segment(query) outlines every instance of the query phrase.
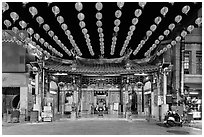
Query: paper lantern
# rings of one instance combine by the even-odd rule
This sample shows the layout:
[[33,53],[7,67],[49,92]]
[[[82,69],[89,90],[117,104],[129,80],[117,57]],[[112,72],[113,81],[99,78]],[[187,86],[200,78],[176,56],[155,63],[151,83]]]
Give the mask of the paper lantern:
[[196,25],[201,26],[202,20],[202,18],[200,17],[195,20],[195,24],[198,24]]
[[154,21],[157,25],[161,22],[162,18],[159,16],[157,17],[156,17]]
[[129,31],[134,31],[136,29],[135,25],[131,25],[129,29],[131,30]]
[[103,6],[104,5],[100,2],[97,2],[95,6],[98,11],[102,10]]
[[54,36],[54,33],[51,29],[48,33],[49,36],[52,37]]
[[164,33],[165,36],[169,35],[170,31],[169,30],[165,30]]
[[68,29],[68,27],[64,22],[61,26],[61,27],[64,31]]
[[171,44],[168,44],[167,47],[168,48],[170,49],[171,48]]
[[66,30],[65,33],[67,36],[71,34],[72,33],[68,30]]
[[85,34],[84,36],[86,40],[87,39],[90,37],[89,34]]
[[168,2],[172,5],[174,5],[174,2]]
[[32,6],[32,7],[29,8],[29,12],[31,13],[32,17],[33,17],[38,14],[38,12],[36,8]]
[[150,26],[150,29],[153,33],[156,29],[158,27],[154,24]]
[[154,50],[156,48],[156,44],[153,44],[152,47]]
[[182,41],[181,40],[181,37],[179,36],[178,36],[174,39],[178,42]]
[[173,30],[175,27],[175,25],[176,24],[172,23],[167,27],[171,30]]
[[102,18],[102,13],[98,12],[97,14],[96,12],[96,18],[99,20],[103,19]]
[[187,14],[189,12],[190,8],[191,7],[187,5],[182,8],[182,13]]
[[22,32],[18,34],[20,35],[19,36],[22,40],[25,39],[26,35]]
[[53,36],[53,40],[56,41],[58,40],[58,36],[54,35],[56,36]]
[[145,44],[145,40],[141,40],[140,43],[141,45]]
[[58,16],[57,19],[58,23],[61,24],[64,22],[64,18],[62,16]]
[[4,12],[9,9],[9,5],[5,2],[2,2],[2,8],[3,12]]
[[140,2],[138,3],[140,7],[144,8],[146,4],[146,2]]
[[121,10],[117,10],[115,13],[115,17],[118,18],[120,18],[122,14]]
[[47,32],[49,29],[50,31],[50,26],[48,24],[44,24],[43,27],[43,29]]
[[88,32],[89,31],[85,28],[83,28],[82,31],[83,34],[87,34]]
[[23,21],[19,21],[19,24],[21,27],[23,29],[27,27],[27,23],[26,22],[22,20]]
[[19,19],[19,15],[15,12],[11,12],[10,15],[10,16],[12,19],[15,24],[15,21]]
[[97,29],[98,33],[102,33],[103,31],[103,29],[101,28],[99,28]]
[[19,30],[17,27],[12,27],[12,31],[16,34],[20,31]]
[[11,22],[8,20],[4,20],[4,24],[7,28],[7,29],[11,26]]
[[159,44],[160,41],[159,40],[155,40],[155,44]]
[[163,48],[163,51],[166,52],[168,50],[165,46],[165,48]]
[[194,30],[194,26],[193,25],[189,25],[187,29],[190,33]]
[[44,24],[44,19],[40,16],[39,15],[36,19],[36,20],[39,24],[40,26],[43,22]]
[[114,29],[115,32],[118,32],[119,31],[119,27],[117,26],[115,26]]
[[83,13],[78,13],[77,17],[80,21],[84,20],[85,16]]
[[52,12],[53,12],[55,16],[60,13],[60,9],[56,6],[53,6],[52,8]]
[[118,19],[117,18],[114,22],[115,25],[118,26],[120,25],[121,21]]
[[138,23],[138,18],[133,18],[132,20],[132,24],[135,25]]
[[148,30],[146,33],[147,38],[148,37],[152,35],[152,31]]
[[83,6],[81,2],[77,2],[76,4],[75,2],[75,9],[80,12],[83,8]]
[[176,45],[176,41],[174,40],[171,42],[171,45],[174,45],[172,46]]
[[104,37],[104,35],[105,34],[101,33],[99,35],[100,38]]
[[181,15],[177,15],[175,18],[175,22],[179,23],[182,19],[182,16]]
[[39,40],[40,36],[37,32],[36,34],[35,32],[34,37],[36,40]]
[[96,24],[98,27],[102,27],[102,22],[100,20],[96,22]]
[[100,40],[98,41],[103,42],[104,40],[104,38],[102,37],[98,39]]
[[186,31],[182,31],[181,34],[182,37],[184,38],[187,34],[187,32]]
[[124,5],[124,2],[117,2],[117,5],[121,10]]
[[44,46],[47,48],[49,46],[48,42],[44,42]]
[[163,7],[160,12],[164,17],[167,13],[168,11],[168,8],[167,7]]
[[84,21],[80,21],[79,24],[80,27],[83,28],[86,26],[85,22]]
[[130,31],[132,30],[128,31],[128,36],[132,36],[133,35],[133,31],[135,30]]
[[135,12],[135,16],[138,17],[142,14],[142,10],[140,9],[136,9]]
[[165,38],[164,37],[163,35],[160,35],[158,39],[161,41]]
[[40,38],[39,41],[42,45],[45,41],[43,38]]
[[131,40],[131,36],[129,35],[125,38],[129,41]]

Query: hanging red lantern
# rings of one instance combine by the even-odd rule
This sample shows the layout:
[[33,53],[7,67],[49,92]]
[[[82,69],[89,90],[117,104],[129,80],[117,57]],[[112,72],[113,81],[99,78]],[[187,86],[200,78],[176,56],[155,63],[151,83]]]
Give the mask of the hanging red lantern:
[[165,30],[164,33],[165,36],[169,35],[170,31],[169,30]]
[[53,12],[55,16],[60,13],[60,9],[56,6],[53,6],[52,8],[52,12]]
[[19,19],[19,15],[15,12],[11,12],[10,15],[10,16],[12,19],[15,24],[15,21]]
[[161,41],[165,38],[164,37],[163,35],[160,35],[158,39]]
[[65,32],[68,28],[68,27],[64,22],[61,26],[61,27]]
[[40,25],[44,23],[44,19],[40,16],[39,15],[36,19],[36,20],[39,24]]
[[36,8],[34,7],[30,7],[29,10],[30,14],[31,12],[32,17],[33,17],[38,14],[38,12]]
[[98,11],[102,10],[103,6],[104,5],[100,2],[97,2],[95,6]]
[[150,26],[150,29],[153,33],[156,29],[158,27],[154,24]]
[[194,26],[193,25],[189,25],[187,29],[190,33],[194,30]]
[[132,24],[135,25],[138,23],[138,18],[133,18],[132,20]]
[[164,17],[167,13],[168,11],[168,8],[167,7],[163,7],[160,12]]
[[135,11],[135,15],[137,18],[142,14],[142,10],[140,9],[136,9]]
[[43,38],[40,38],[39,41],[42,45],[45,41]]
[[146,33],[146,36],[149,37],[152,35],[152,31],[148,30]]
[[140,2],[138,3],[141,8],[144,8],[146,4],[146,2]]
[[102,18],[102,13],[98,12],[97,14],[96,12],[96,18],[99,20],[103,19]]
[[4,24],[7,28],[7,29],[11,26],[11,22],[8,20],[4,20]]
[[84,29],[83,27],[82,32],[84,35],[88,33],[88,31],[85,27]]
[[19,32],[19,37],[23,40],[24,40],[26,36],[22,31],[20,34]]
[[154,20],[157,25],[161,22],[162,18],[159,16],[154,19],[156,20]]
[[178,42],[182,41],[181,40],[181,36],[178,36],[174,39]]
[[115,25],[118,26],[120,25],[121,21],[118,19],[117,18],[114,22]]
[[9,9],[9,5],[5,2],[2,2],[2,8],[3,12],[4,12]]
[[12,27],[12,31],[16,34],[20,31],[19,30],[17,27]]
[[196,25],[201,26],[202,22],[202,17],[200,17],[195,20],[195,24],[198,24]]
[[184,38],[187,34],[187,32],[185,30],[181,32],[181,36]]
[[98,27],[102,27],[102,23],[99,19],[96,23],[96,24]]
[[189,12],[190,8],[191,7],[187,5],[182,8],[182,13],[187,14]]
[[172,46],[176,45],[176,41],[174,40],[171,42],[171,45],[174,45]]
[[54,33],[51,29],[48,33],[49,36],[52,37],[54,36]]
[[179,23],[182,19],[182,16],[181,15],[177,15],[175,18],[175,22]]
[[47,32],[49,29],[50,31],[50,26],[48,24],[44,24],[43,27],[43,29]]
[[80,21],[79,24],[80,27],[83,28],[86,26],[85,22],[84,21]]
[[175,27],[175,25],[176,24],[172,23],[167,27],[171,30],[173,30]]
[[122,14],[121,10],[117,10],[115,13],[115,17],[118,18],[120,18]]
[[53,36],[53,40],[56,41],[58,40],[58,36],[54,35],[56,36]]
[[169,50],[171,48],[171,44],[168,44],[167,47]]
[[27,23],[26,22],[22,20],[22,21],[19,22],[19,24],[21,27],[23,29],[27,27]]
[[124,5],[124,2],[117,2],[117,5],[121,10]]
[[136,29],[135,25],[131,25],[129,28],[130,31],[134,31]]
[[32,35],[34,32],[35,31],[31,28],[28,28],[27,30],[28,34]]
[[36,34],[35,32],[34,37],[36,40],[39,40],[40,36],[37,32]]
[[80,12],[83,8],[83,6],[81,2],[77,2],[76,4],[75,2],[75,6],[76,10]]
[[58,24],[62,24],[64,22],[64,18],[62,16],[58,16],[57,19],[57,21],[60,23]]
[[84,20],[85,16],[83,13],[78,13],[78,15],[77,16],[80,21]]
[[71,34],[72,33],[68,30],[66,30],[65,33],[67,36]]

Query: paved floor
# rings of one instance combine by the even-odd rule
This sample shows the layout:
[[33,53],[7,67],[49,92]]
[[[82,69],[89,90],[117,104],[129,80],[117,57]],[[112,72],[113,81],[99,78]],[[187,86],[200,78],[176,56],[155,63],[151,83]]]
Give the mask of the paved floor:
[[15,124],[8,126],[4,125],[3,127],[2,125],[2,134],[5,135],[180,135],[178,134],[187,135],[187,134],[194,135],[200,135],[202,134],[202,130],[193,128],[191,127],[177,127],[167,128],[162,126],[155,123],[149,122],[142,120],[137,120],[129,121],[122,119],[115,119],[107,120],[97,119],[99,120],[94,119],[90,120],[86,119],[82,119],[80,120],[64,120],[53,122],[33,123]]

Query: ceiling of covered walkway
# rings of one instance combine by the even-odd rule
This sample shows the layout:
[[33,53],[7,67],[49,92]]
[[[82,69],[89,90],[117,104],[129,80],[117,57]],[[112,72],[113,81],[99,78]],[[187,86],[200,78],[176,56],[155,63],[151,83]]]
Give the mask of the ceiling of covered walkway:
[[[145,3],[131,2],[120,3],[114,2],[104,2],[100,3],[92,2],[84,2],[80,3],[70,2],[55,2],[51,3],[43,2],[31,2],[27,3],[15,2],[7,2],[7,9],[2,14],[2,24],[3,30],[9,29],[11,30],[16,26],[19,30],[24,29],[31,34],[32,39],[40,49],[46,51],[51,55],[65,59],[73,59],[74,53],[83,58],[93,59],[102,58],[112,59],[121,57],[130,52],[130,60],[147,58],[156,55],[160,42],[163,41],[176,38],[180,34],[182,30],[187,28],[189,24],[196,25],[195,21],[197,17],[197,11],[201,8],[202,4],[193,2],[177,2],[173,3],[165,2],[149,2]],[[9,20],[11,24],[9,26]]]

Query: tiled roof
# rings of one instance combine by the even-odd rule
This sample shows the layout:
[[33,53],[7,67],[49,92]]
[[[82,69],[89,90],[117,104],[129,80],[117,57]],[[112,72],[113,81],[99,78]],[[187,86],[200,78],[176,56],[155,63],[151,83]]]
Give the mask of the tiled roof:
[[81,64],[77,63],[73,69],[72,65],[63,63],[46,63],[45,68],[50,71],[53,72],[62,72],[80,74],[117,74],[122,74],[139,73],[146,73],[156,71],[158,70],[158,67],[153,65],[143,64],[133,64],[131,65],[131,69],[127,70],[123,64],[119,63],[114,63],[96,64]]

